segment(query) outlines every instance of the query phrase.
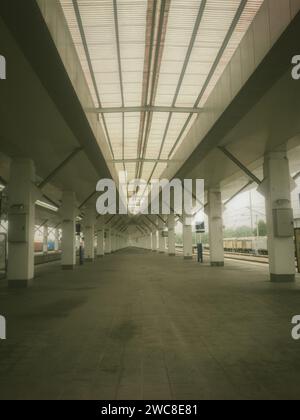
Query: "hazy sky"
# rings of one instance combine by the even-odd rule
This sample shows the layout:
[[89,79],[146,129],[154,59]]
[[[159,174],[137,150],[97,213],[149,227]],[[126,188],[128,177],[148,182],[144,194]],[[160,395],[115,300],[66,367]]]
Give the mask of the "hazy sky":
[[[256,191],[256,188],[251,189],[253,190],[241,194],[237,197],[231,202],[229,204],[223,214],[224,220],[224,224],[226,228],[233,228],[245,225],[251,227],[250,196],[251,192],[253,222],[255,227],[257,219],[260,220],[265,220],[265,201],[263,196]],[[297,184],[297,188],[293,191],[292,196],[292,202],[294,210],[294,214],[295,218],[300,217],[300,203],[299,199],[300,191],[300,179],[298,179]]]
[[[242,226],[247,226],[251,227],[251,222],[253,225],[254,229],[258,220],[265,220],[265,201],[263,196],[257,192],[256,187],[249,191],[242,193],[229,203],[224,210],[223,217],[225,228],[236,228]],[[294,217],[300,219],[300,178],[297,181],[297,187],[292,194],[292,202],[294,210]],[[203,219],[202,213],[198,215],[197,220]],[[250,210],[251,204],[252,200],[252,222],[251,220],[251,214]],[[207,217],[205,217],[206,227],[207,225]],[[251,202],[250,200],[250,192],[251,193]],[[182,231],[180,227],[178,231]]]

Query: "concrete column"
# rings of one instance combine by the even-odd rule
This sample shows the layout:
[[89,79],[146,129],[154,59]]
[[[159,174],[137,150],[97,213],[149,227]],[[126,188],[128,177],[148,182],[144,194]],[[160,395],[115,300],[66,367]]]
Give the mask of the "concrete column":
[[9,186],[8,190],[9,198],[9,213],[8,218],[9,222],[8,237],[8,285],[11,287],[27,287],[31,285],[34,277],[34,242],[35,220],[35,209],[36,193],[34,185],[35,179],[35,170],[34,163],[28,159],[15,159],[11,165]]
[[57,227],[54,232],[55,237],[54,242],[54,251],[57,251],[55,252],[59,251],[59,230]]
[[114,237],[114,252],[117,252],[118,248],[118,236],[116,231],[115,230]]
[[168,248],[169,256],[174,256],[176,255],[175,238],[175,214],[173,213],[168,216]]
[[152,250],[153,252],[157,252],[157,231],[156,229],[153,233],[152,231]]
[[111,251],[113,254],[116,250],[116,242],[115,231],[111,230]]
[[165,226],[164,222],[161,217],[158,217],[158,245],[159,253],[165,253],[165,238],[163,237],[163,233]]
[[63,221],[62,222],[62,269],[67,270],[71,270],[75,268],[76,262],[76,225],[77,205],[75,193],[70,191],[63,192],[61,213]]
[[289,168],[289,164],[285,149],[277,152],[272,152],[265,156],[264,169],[264,181],[262,186],[266,201],[266,211],[268,235],[268,245],[270,270],[271,282],[291,282],[295,281],[295,254],[293,220],[293,213],[291,203],[291,180]]
[[117,252],[118,248],[117,241],[118,243],[118,236],[116,231],[114,231],[114,252]]
[[111,228],[107,229],[106,233],[105,244],[105,254],[111,254],[112,250],[111,235],[111,229],[109,229]]
[[77,233],[76,234],[76,251],[79,251],[81,244],[81,235]]
[[217,267],[224,266],[224,257],[223,234],[223,220],[222,216],[223,208],[221,194],[220,189],[212,189],[208,191],[208,210],[209,232],[210,256],[211,266]]
[[95,254],[95,239],[94,241],[95,233],[95,211],[94,206],[90,206],[86,209],[85,213],[84,226],[85,249],[85,262],[94,262]]
[[47,224],[43,226],[43,254],[46,255],[48,254],[48,226]]
[[187,260],[192,260],[193,258],[193,248],[192,227],[192,219],[189,215],[185,214],[184,213],[183,220],[184,218],[183,227],[183,249],[184,259]]
[[148,233],[146,238],[147,242],[146,241],[147,246],[147,250],[152,250],[152,238],[151,234]]
[[103,258],[105,253],[105,247],[104,249],[105,241],[105,236],[104,219],[101,215],[100,218],[98,220],[98,226],[97,224],[98,229],[97,236],[97,258]]

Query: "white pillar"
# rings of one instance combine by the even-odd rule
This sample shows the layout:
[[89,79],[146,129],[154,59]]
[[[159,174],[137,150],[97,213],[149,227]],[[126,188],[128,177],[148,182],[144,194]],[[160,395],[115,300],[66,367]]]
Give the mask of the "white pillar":
[[165,239],[163,236],[164,229],[165,225],[163,220],[161,215],[159,218],[158,216],[158,245],[159,253],[165,253]]
[[75,248],[76,246],[76,251],[79,251],[80,250],[81,242],[81,234],[76,233],[76,244]]
[[115,243],[116,242],[115,239],[116,239],[115,235],[115,231],[111,230],[111,251],[113,254],[116,250]]
[[268,246],[269,254],[270,274],[272,282],[291,282],[295,280],[295,254],[293,220],[293,213],[291,203],[291,180],[289,168],[289,164],[285,149],[277,152],[272,152],[265,156],[264,169],[264,181],[262,187],[264,191],[266,202],[266,209],[268,236]]
[[192,219],[190,215],[184,214],[183,217],[183,249],[184,259],[187,260],[192,260],[193,258],[193,249],[192,228]]
[[94,241],[95,233],[95,209],[92,205],[88,207],[87,208],[85,212],[84,227],[85,249],[84,253],[85,261],[86,262],[94,262],[95,254],[95,239]]
[[104,247],[105,239],[104,219],[104,217],[100,216],[98,220],[98,226],[97,224],[98,229],[97,236],[97,257],[100,258],[104,257],[105,251]]
[[148,233],[146,238],[147,244],[147,250],[151,250],[152,248],[152,238],[150,233]]
[[48,226],[47,224],[43,226],[43,255],[48,254]]
[[208,208],[209,234],[210,254],[210,258],[211,266],[218,267],[224,266],[224,257],[223,234],[223,220],[222,216],[223,208],[221,194],[220,189],[212,189],[208,191]]
[[62,269],[67,270],[71,270],[75,267],[76,263],[76,225],[77,205],[75,193],[71,191],[63,191],[62,204],[61,212],[63,220],[62,225]]
[[153,233],[152,231],[152,250],[153,252],[157,252],[157,231],[156,229]]
[[109,229],[111,228],[107,229],[106,233],[105,244],[105,254],[111,254],[112,250],[111,235],[111,229]]
[[119,251],[118,250],[118,234],[116,230],[115,232],[115,252]]
[[54,251],[57,251],[55,252],[59,251],[59,230],[57,227],[54,232],[55,237],[54,240]]
[[174,256],[176,255],[175,238],[175,215],[176,214],[172,213],[168,216],[168,248],[169,256]]
[[36,193],[34,185],[35,179],[35,170],[34,163],[28,159],[16,159],[11,163],[10,175],[10,179],[8,191],[9,195],[9,207],[8,252],[8,285],[11,287],[25,287],[30,286],[34,277],[34,242],[35,220],[35,207]]

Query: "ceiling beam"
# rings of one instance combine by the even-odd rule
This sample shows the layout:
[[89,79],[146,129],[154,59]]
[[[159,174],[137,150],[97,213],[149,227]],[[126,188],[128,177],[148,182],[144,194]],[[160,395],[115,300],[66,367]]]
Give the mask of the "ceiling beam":
[[204,110],[203,108],[191,107],[187,107],[165,106],[134,106],[130,107],[122,106],[121,107],[95,108],[87,108],[85,112],[92,113],[101,114],[124,113],[136,113],[147,112],[168,113],[172,113],[201,114]]
[[[112,221],[116,216],[117,215],[113,215],[109,218],[110,219],[105,222],[105,226],[111,225],[110,224]],[[111,226],[110,227],[111,229]]]
[[[225,51],[230,41],[238,23],[242,15],[247,4],[247,0],[241,0],[239,7],[236,13],[229,29],[224,40],[216,58],[212,66],[204,84],[198,97],[194,105],[196,107],[198,107],[212,79],[222,58]],[[169,154],[169,158],[171,158],[177,147],[177,146],[186,130],[193,116],[192,112],[187,119],[183,127],[172,148]]]
[[258,178],[239,160],[225,147],[223,147],[219,146],[218,149],[224,153],[232,162],[236,165],[251,179],[256,183],[259,185],[263,182]]
[[297,173],[293,176],[293,179],[296,180],[300,177],[300,172],[299,172]]
[[79,205],[78,209],[81,210],[88,202],[90,200],[97,194],[97,191],[96,190],[94,191]]
[[[164,0],[166,1],[161,1],[160,6],[158,25],[157,29],[156,44],[153,65],[151,85],[149,102],[147,102],[147,105],[154,106],[155,102],[160,71],[166,35],[170,4],[170,0]],[[138,147],[138,156],[144,158],[146,154],[148,145],[151,128],[152,124],[153,112],[149,112],[147,115],[147,120],[146,127],[144,132],[144,136],[142,137],[140,147]],[[137,167],[137,174],[136,178],[141,178],[142,176],[144,165],[142,161]]]
[[[202,0],[199,8],[196,20],[194,26],[193,31],[185,58],[175,92],[172,103],[172,108],[176,110],[176,103],[178,99],[183,82],[190,60],[199,29],[203,17],[207,2],[207,0]],[[170,125],[172,120],[173,112],[174,111],[170,111],[166,126],[164,132],[158,156],[158,159],[160,159],[162,154],[169,131]],[[156,163],[153,168],[150,176],[148,181],[150,181],[152,177],[156,170],[158,163]],[[194,110],[200,111],[195,107],[191,109],[190,115],[195,114]]]
[[162,163],[167,163],[171,162],[167,159],[160,159],[159,161],[156,159],[136,159],[132,158],[134,159],[115,159],[109,162],[116,164],[125,163],[136,163],[140,162],[149,163],[157,163],[155,162]]
[[44,187],[50,183],[60,170],[64,168],[76,155],[84,149],[81,147],[79,147],[72,151],[72,152],[68,157],[64,159],[62,163],[57,166],[38,186],[39,189],[43,189]]
[[230,202],[252,185],[254,184],[254,181],[250,181],[240,189],[228,199],[224,202],[224,206],[228,205]]
[[[121,58],[120,41],[119,28],[118,15],[118,11],[117,0],[113,0],[114,18],[115,27],[116,41],[117,48],[118,64],[119,76],[120,88],[122,104],[122,108],[125,108],[124,89],[123,81],[122,62]],[[124,111],[122,114],[122,156],[124,160],[125,152],[125,120]],[[125,167],[124,165],[124,169],[125,171]],[[103,117],[103,112],[102,115]]]
[[[80,12],[79,5],[77,0],[73,0],[73,6],[77,22],[77,23],[81,38],[87,61],[88,66],[92,82],[99,106],[101,108],[101,101],[98,86],[93,68],[89,50],[84,29]],[[104,115],[102,115],[102,120],[104,129],[107,139],[112,156],[114,156],[113,148]]]
[[[142,89],[142,99],[141,103],[144,107],[148,105],[148,101],[150,86],[153,55],[155,36],[156,20],[158,4],[157,6],[157,0],[152,1],[154,2],[148,2],[147,12],[146,27],[146,40],[150,40],[150,42],[146,42],[145,51],[143,78]],[[137,147],[137,156],[141,156],[143,144],[144,134],[146,122],[152,114],[150,113],[142,112],[140,117],[139,132]],[[137,163],[135,168],[136,178],[137,178],[139,173],[140,163]]]

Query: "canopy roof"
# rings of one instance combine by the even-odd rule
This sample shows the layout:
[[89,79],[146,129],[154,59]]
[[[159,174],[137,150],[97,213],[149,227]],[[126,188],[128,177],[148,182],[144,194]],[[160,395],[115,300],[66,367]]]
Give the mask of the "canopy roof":
[[92,0],[60,0],[83,69],[92,95],[95,108],[89,111],[98,113],[117,170],[127,170],[130,179],[141,178],[147,181],[160,176],[184,140],[186,135],[198,116],[205,108],[206,101],[233,55],[264,0]]

